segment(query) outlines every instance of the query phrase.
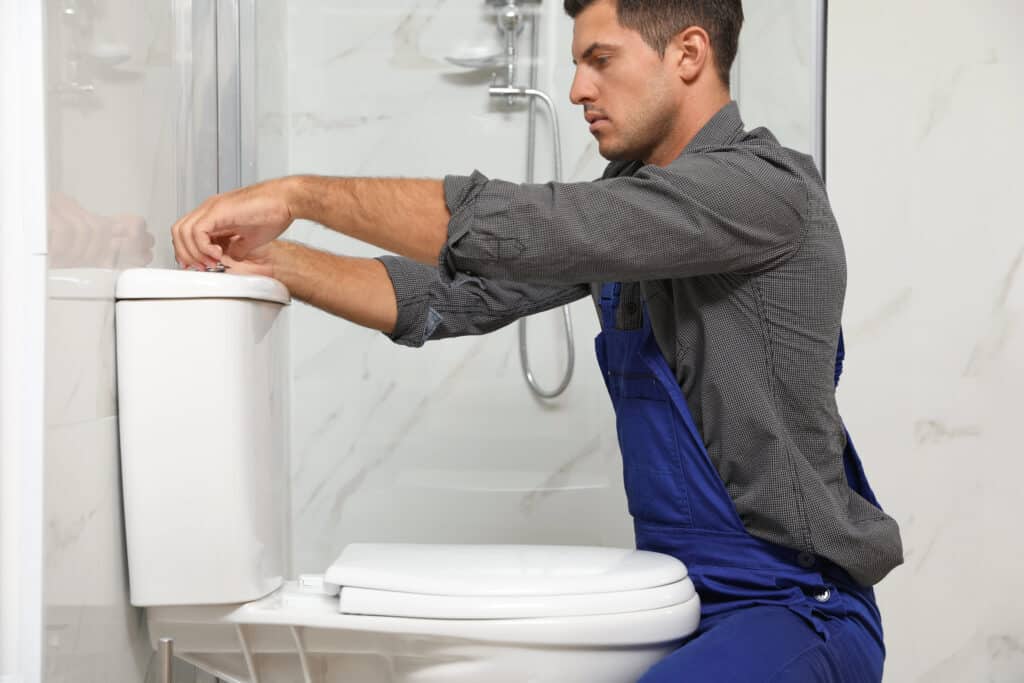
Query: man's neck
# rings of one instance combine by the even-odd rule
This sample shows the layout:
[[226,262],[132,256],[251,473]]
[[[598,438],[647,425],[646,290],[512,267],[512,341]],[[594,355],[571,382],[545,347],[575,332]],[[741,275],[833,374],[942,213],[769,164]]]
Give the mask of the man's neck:
[[728,89],[721,89],[712,96],[704,94],[692,98],[680,104],[681,115],[672,133],[643,163],[665,167],[672,163],[716,114],[731,101],[731,95]]

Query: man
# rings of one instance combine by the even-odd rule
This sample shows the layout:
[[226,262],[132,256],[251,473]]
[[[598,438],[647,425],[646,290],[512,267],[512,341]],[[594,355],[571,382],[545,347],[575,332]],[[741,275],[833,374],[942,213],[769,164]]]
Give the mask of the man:
[[[297,298],[414,346],[431,339],[489,331],[530,314],[593,294],[603,318],[597,353],[616,412],[627,495],[638,547],[677,556],[688,565],[703,602],[700,631],[643,677],[643,681],[880,681],[885,649],[872,587],[903,560],[898,525],[878,507],[838,415],[834,389],[841,357],[840,320],[845,290],[845,255],[822,181],[809,158],[780,146],[767,130],[745,131],[727,81],[743,18],[741,0],[565,0],[566,10],[574,20],[572,102],[580,105],[609,165],[602,179],[589,183],[517,185],[475,175],[435,181],[295,177],[275,180],[212,198],[172,228],[180,265],[203,268],[222,262],[231,272],[268,274],[284,282]],[[363,260],[336,256],[275,240],[296,217],[310,220],[405,256]]]

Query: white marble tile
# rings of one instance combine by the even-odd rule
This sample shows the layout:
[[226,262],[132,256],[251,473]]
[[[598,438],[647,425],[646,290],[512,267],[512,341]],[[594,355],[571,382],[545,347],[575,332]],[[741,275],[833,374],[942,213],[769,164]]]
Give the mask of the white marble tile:
[[46,367],[45,412],[48,425],[70,424],[116,416],[114,321],[114,288],[118,272],[110,269],[51,269],[48,278]]
[[[925,14],[908,5],[878,2],[833,5],[831,77],[830,190],[847,245],[850,273],[847,313],[849,359],[840,400],[881,500],[902,525],[907,561],[877,589],[888,636],[887,681],[1016,681],[1024,678],[1024,623],[1018,597],[1024,586],[1024,547],[1019,542],[1019,393],[1024,381],[1021,281],[1024,247],[1018,209],[1019,160],[1024,148],[1014,131],[1024,112],[1024,97],[1019,78],[1024,52],[1010,26],[1020,26],[1020,3],[998,0],[964,8],[944,1]],[[957,35],[958,50],[937,59],[949,35]],[[883,49],[866,49],[865,36]]]
[[812,107],[813,87],[812,58],[814,47],[813,5],[810,0],[760,0],[744,3],[745,19],[737,61],[737,90],[734,94],[740,106],[747,129],[765,126],[772,131],[782,144],[809,154],[812,150]]
[[46,507],[44,671],[47,682],[142,681],[151,654],[142,610],[134,608],[128,603],[116,417],[48,427],[46,438]]

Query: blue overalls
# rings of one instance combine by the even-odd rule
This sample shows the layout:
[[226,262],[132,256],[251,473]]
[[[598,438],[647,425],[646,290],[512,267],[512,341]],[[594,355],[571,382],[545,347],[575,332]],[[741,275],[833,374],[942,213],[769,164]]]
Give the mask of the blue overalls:
[[[642,677],[642,683],[697,682],[733,683],[778,681],[864,683],[881,681],[884,656],[883,633],[873,590],[855,583],[844,570],[829,561],[760,540],[746,532],[722,480],[709,457],[680,388],[656,342],[645,306],[642,327],[632,331],[615,329],[621,284],[607,284],[601,289],[602,332],[596,339],[597,355],[616,414],[627,498],[634,525],[637,548],[675,556],[686,564],[701,599],[701,622],[696,633]],[[877,506],[852,443],[847,439],[845,466],[850,487]],[[843,348],[841,339],[836,367],[836,382],[841,372]]]

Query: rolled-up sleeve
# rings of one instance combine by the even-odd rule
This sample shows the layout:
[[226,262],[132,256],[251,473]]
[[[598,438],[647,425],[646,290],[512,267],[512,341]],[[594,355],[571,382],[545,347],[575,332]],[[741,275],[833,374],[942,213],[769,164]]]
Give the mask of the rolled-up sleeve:
[[430,340],[469,335],[483,334],[500,328],[520,318],[573,302],[590,294],[590,285],[552,286],[497,281],[460,274],[452,280],[443,280],[438,269],[398,256],[383,256],[378,259],[386,268],[396,294],[398,313],[395,329],[389,336],[394,343],[418,348]]
[[446,244],[439,259],[443,278],[450,279],[465,273],[502,280],[554,284],[599,281],[631,281],[676,278],[723,272],[753,272],[769,269],[794,254],[804,236],[807,190],[798,173],[779,159],[759,156],[756,149],[738,149],[714,153],[683,154],[670,167],[644,166],[628,177],[606,177],[589,183],[517,184],[491,179],[476,171],[470,176],[447,176],[444,184],[446,200],[452,215]]

